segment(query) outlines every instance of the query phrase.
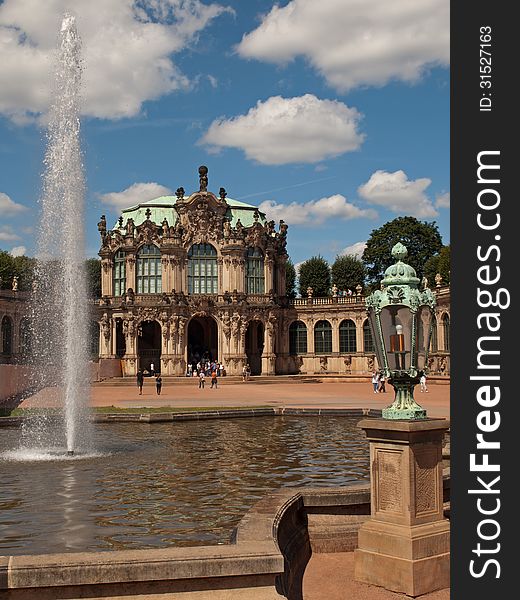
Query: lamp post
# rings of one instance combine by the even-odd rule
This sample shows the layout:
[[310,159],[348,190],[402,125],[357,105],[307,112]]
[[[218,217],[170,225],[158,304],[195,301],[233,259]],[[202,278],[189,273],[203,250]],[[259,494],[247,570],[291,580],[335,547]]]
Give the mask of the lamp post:
[[442,442],[449,425],[449,420],[427,418],[425,410],[414,401],[413,391],[422,373],[426,373],[435,299],[430,289],[419,290],[419,282],[414,269],[402,261],[407,255],[407,249],[399,242],[391,251],[397,262],[386,270],[381,289],[368,296],[366,301],[378,362],[395,391],[394,403],[382,411],[383,419],[364,419],[357,425],[365,430],[370,448],[371,498],[371,517],[359,528],[358,547],[355,551],[355,579],[412,596],[416,596],[449,586],[450,546],[449,524],[443,512]]
[[419,290],[419,280],[413,267],[403,262],[407,255],[407,248],[398,242],[392,249],[392,256],[396,259],[396,263],[388,268],[382,281],[382,289],[374,291],[366,300],[367,311],[375,345],[376,354],[380,367],[395,391],[394,403],[381,412],[384,419],[423,419],[427,417],[426,412],[414,399],[413,392],[422,374],[426,372],[436,299],[430,289]]

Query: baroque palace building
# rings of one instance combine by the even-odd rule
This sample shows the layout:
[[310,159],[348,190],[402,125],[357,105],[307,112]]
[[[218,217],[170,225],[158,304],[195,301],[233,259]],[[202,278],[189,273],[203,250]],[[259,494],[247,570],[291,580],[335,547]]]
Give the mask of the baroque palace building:
[[[98,225],[101,237],[102,297],[97,308],[100,373],[102,377],[135,375],[138,369],[150,370],[151,364],[164,375],[185,375],[189,364],[206,357],[222,361],[227,374],[238,375],[248,363],[253,375],[296,374],[340,374],[365,375],[377,367],[361,286],[350,296],[315,297],[288,299],[285,293],[287,225],[281,220],[278,227],[254,206],[228,198],[223,187],[218,196],[208,190],[207,167],[199,167],[200,189],[188,196],[181,186],[174,196],[165,196],[125,209],[113,229],[108,229],[104,215]],[[433,336],[430,372],[449,375],[449,289],[437,281],[437,320]]]

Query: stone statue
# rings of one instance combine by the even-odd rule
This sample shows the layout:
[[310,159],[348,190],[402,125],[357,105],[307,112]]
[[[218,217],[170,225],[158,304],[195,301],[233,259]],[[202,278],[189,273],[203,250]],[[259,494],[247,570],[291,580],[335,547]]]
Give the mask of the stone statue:
[[227,239],[230,237],[231,231],[231,225],[229,220],[227,219],[225,219],[223,223],[223,234],[225,239]]
[[328,358],[326,357],[320,357],[320,371],[327,371],[328,369]]
[[309,286],[306,291],[307,291],[307,296],[308,298],[312,298],[313,294],[313,288]]
[[225,201],[227,195],[227,193],[225,189],[226,188],[221,187],[219,191],[219,195],[222,202],[226,202]]
[[347,374],[351,372],[352,358],[350,355],[348,355],[344,357],[344,363]]
[[17,291],[18,289],[18,276],[15,275],[13,278],[12,285],[12,291]]
[[237,236],[238,237],[242,237],[243,231],[243,226],[240,220],[238,218],[235,228]]
[[423,276],[421,281],[421,285],[423,289],[427,289],[428,287],[428,279],[424,276]]
[[437,273],[435,276],[436,287],[439,288],[441,287],[442,283],[442,279],[443,279],[440,273]]
[[100,234],[102,239],[105,237],[107,228],[106,225],[106,219],[105,215],[102,215],[100,220],[98,223],[98,230]]
[[184,196],[185,191],[183,187],[179,187],[178,189],[177,187],[176,193],[175,191],[178,200],[182,200]]
[[363,289],[361,285],[362,284],[358,284],[355,289],[356,289],[356,295],[360,297]]
[[105,311],[101,319],[101,327],[104,337],[107,341],[110,339],[111,332],[111,328],[110,319]]
[[208,178],[207,176],[208,172],[208,168],[203,165],[198,168],[200,183],[200,191],[202,192],[206,192],[207,190],[208,182]]
[[128,288],[126,293],[125,296],[125,300],[126,304],[131,305],[133,305],[135,297],[135,296],[134,292],[132,288]]
[[287,233],[288,225],[283,221],[285,220],[280,220],[279,225],[279,232],[282,237],[286,237]]
[[229,338],[231,334],[231,319],[228,313],[225,313],[222,318],[223,332],[226,338],[229,339]]
[[128,218],[126,224],[126,234],[129,235],[133,235],[134,231],[134,222],[132,218]]
[[164,238],[169,236],[169,227],[168,222],[166,218],[164,218],[164,220],[162,222],[162,230]]
[[369,372],[373,372],[374,368],[374,357],[372,356],[368,356],[367,359],[367,368]]
[[338,288],[335,283],[334,285],[333,283],[332,290],[332,296],[335,298],[337,298],[338,294]]

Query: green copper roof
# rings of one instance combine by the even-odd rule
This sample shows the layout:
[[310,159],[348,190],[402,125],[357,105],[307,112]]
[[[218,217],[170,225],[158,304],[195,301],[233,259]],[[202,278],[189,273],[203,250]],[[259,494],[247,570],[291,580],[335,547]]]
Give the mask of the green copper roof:
[[[132,218],[136,226],[142,224],[146,219],[146,210],[150,210],[150,220],[159,225],[166,219],[169,225],[174,225],[178,217],[177,211],[175,210],[174,206],[178,200],[176,196],[163,196],[138,204],[122,210],[123,224],[123,229],[126,224],[127,219]],[[244,227],[248,227],[254,224],[254,214],[257,209],[255,206],[236,200],[229,198],[225,198],[229,207],[227,211],[226,216],[231,219],[231,226],[235,227],[239,218]],[[263,224],[266,222],[265,214],[259,211],[259,222]],[[112,229],[120,229],[117,221]]]

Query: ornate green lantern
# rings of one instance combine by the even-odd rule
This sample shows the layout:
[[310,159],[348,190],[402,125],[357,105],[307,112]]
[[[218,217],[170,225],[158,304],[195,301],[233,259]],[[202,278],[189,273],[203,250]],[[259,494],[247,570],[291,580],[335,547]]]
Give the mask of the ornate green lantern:
[[428,355],[433,324],[434,308],[437,301],[430,289],[419,290],[419,280],[413,267],[401,261],[408,255],[406,247],[398,242],[392,249],[392,256],[398,261],[386,270],[384,278],[381,283],[381,289],[374,292],[366,298],[367,311],[375,345],[378,362],[389,382],[394,387],[395,395],[393,404],[382,411],[383,419],[426,419],[426,410],[416,403],[413,396],[414,388],[422,374],[427,372],[428,364]]

